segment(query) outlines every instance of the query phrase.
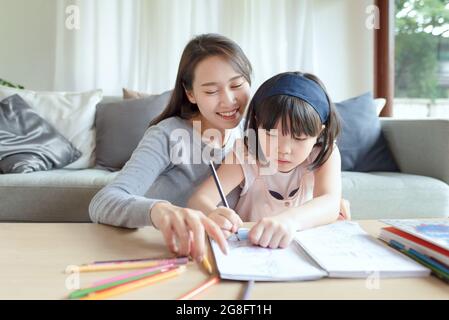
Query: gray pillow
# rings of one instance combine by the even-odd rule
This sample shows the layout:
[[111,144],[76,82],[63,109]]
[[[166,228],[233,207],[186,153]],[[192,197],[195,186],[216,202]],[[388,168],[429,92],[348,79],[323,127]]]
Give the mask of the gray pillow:
[[19,95],[15,94],[6,98],[0,102],[0,173],[23,173],[61,168],[76,160],[81,156],[81,152],[76,149],[71,143],[47,122],[36,113]]
[[113,102],[101,103],[97,105],[95,122],[96,130],[96,165],[98,167],[112,171],[120,170],[129,159],[143,136],[150,122],[164,110],[170,98],[172,91],[167,91],[159,95],[154,95],[140,99],[130,99]]
[[341,152],[342,170],[347,171],[367,172],[376,171],[399,171],[398,167],[389,148],[381,129],[381,125],[377,113],[376,108],[372,94],[369,92],[362,95],[337,103],[336,107],[341,119],[342,125],[342,130],[341,134],[337,140],[337,144]]

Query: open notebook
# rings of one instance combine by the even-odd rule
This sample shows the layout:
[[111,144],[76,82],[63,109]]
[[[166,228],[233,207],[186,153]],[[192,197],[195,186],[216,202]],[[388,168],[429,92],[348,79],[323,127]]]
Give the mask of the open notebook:
[[365,278],[374,274],[380,277],[415,277],[428,276],[431,271],[405,256],[401,254],[369,235],[355,222],[341,221],[332,224],[311,229],[297,233],[294,240],[288,248],[282,249],[270,249],[252,246],[248,240],[238,240],[235,236],[228,239],[230,250],[227,256],[222,253],[215,241],[211,240],[212,248],[221,278],[234,280],[277,281],[294,281],[313,280],[325,277],[350,278]]

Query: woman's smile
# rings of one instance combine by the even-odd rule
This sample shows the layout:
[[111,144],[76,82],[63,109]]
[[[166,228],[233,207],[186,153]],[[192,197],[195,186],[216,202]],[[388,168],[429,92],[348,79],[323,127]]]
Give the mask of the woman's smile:
[[238,107],[230,111],[224,112],[216,112],[216,114],[220,116],[222,119],[227,120],[235,120],[239,118],[240,118],[240,111],[239,113],[240,108]]

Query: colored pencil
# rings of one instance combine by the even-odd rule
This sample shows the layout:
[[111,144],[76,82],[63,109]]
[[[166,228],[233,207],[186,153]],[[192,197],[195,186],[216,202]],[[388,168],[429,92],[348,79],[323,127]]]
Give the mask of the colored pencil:
[[100,300],[112,297],[117,295],[126,293],[155,283],[164,280],[172,278],[177,276],[185,270],[185,266],[181,266],[174,269],[164,272],[159,273],[140,280],[135,281],[121,285],[108,289],[92,293],[87,296],[80,299],[81,300]]
[[129,262],[105,264],[92,264],[82,265],[77,268],[78,270],[73,269],[73,268],[68,271],[73,272],[77,271],[81,273],[82,272],[112,271],[117,270],[124,270],[135,269],[146,268],[174,263],[174,264],[181,265],[186,264],[189,260],[186,258],[178,259],[177,257],[173,259],[169,259],[149,261],[139,262]]
[[169,264],[165,265],[162,265],[144,269],[139,270],[124,274],[117,276],[104,279],[94,282],[91,287],[99,286],[112,282],[118,281],[132,277],[138,276],[147,273],[163,269],[172,268],[176,267],[176,265],[174,264]]
[[242,299],[243,300],[248,300],[250,296],[251,291],[254,286],[255,282],[254,280],[249,280],[251,281],[247,281],[246,285],[243,292]]
[[194,297],[208,288],[213,285],[219,282],[219,280],[220,280],[218,276],[216,276],[209,279],[205,282],[178,298],[176,299],[179,300],[188,300]]
[[187,263],[189,259],[188,257],[173,257],[169,258],[145,258],[141,259],[121,260],[100,261],[96,261],[92,263],[86,264],[83,265],[95,265],[99,264],[103,265],[110,264],[133,263],[149,262],[153,261],[157,261],[161,262],[174,260],[181,264]]
[[93,293],[115,287],[145,278],[161,273],[165,272],[171,269],[176,268],[176,266],[172,264],[173,265],[167,265],[160,268],[150,268],[154,270],[143,273],[118,280],[114,281],[110,281],[106,283],[99,285],[82,289],[77,290],[73,292],[69,295],[69,299],[78,299],[86,296]]
[[202,263],[207,272],[211,275],[213,274],[213,270],[208,258],[206,257],[208,256],[205,256],[202,261]]
[[104,264],[130,262],[140,262],[147,261],[164,260],[177,258],[179,259],[186,258],[184,257],[161,257],[159,258],[150,257],[146,258],[130,259],[113,260],[95,261],[89,264]]

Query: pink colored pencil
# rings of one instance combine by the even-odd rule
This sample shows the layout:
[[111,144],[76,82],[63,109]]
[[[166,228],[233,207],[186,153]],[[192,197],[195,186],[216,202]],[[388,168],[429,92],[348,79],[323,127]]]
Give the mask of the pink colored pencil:
[[121,280],[132,277],[137,276],[142,274],[159,270],[167,270],[173,268],[177,266],[176,264],[170,263],[172,264],[161,265],[128,273],[117,276],[104,279],[97,281],[92,284],[92,287],[94,287],[106,284],[112,282],[120,281]]
[[218,276],[216,276],[209,279],[195,288],[178,298],[176,299],[179,300],[189,300],[191,299],[211,286],[217,283],[219,283],[220,279]]

